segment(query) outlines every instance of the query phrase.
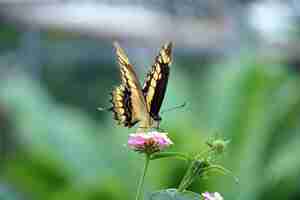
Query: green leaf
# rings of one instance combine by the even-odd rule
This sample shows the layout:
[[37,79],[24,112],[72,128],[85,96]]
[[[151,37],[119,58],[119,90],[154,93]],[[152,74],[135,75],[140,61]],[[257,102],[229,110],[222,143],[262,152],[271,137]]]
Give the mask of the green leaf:
[[178,192],[177,189],[165,189],[167,190],[163,190],[155,192],[151,194],[149,200],[197,200],[201,199],[201,195],[190,191]]
[[159,159],[162,158],[167,158],[171,157],[179,159],[188,161],[192,159],[191,157],[186,154],[178,152],[160,152],[152,154],[150,159],[153,160]]

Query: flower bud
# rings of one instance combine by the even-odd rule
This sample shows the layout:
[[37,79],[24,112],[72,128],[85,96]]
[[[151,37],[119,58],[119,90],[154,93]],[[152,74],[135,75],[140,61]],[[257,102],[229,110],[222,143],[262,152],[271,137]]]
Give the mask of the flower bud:
[[229,142],[228,140],[218,139],[217,139],[207,142],[208,146],[216,153],[218,154],[222,154],[225,150],[226,147]]

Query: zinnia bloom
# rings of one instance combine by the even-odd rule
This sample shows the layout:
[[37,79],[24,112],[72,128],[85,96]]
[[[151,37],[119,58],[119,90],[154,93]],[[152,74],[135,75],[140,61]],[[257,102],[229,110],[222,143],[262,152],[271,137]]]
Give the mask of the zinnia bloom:
[[212,193],[206,192],[204,193],[201,194],[201,195],[204,199],[205,200],[223,200],[223,197],[217,192]]
[[173,143],[167,135],[167,133],[166,133],[154,131],[152,132],[144,133],[140,133],[130,134],[128,140],[128,147],[136,151],[149,154],[156,152],[158,152],[168,147],[173,144]]

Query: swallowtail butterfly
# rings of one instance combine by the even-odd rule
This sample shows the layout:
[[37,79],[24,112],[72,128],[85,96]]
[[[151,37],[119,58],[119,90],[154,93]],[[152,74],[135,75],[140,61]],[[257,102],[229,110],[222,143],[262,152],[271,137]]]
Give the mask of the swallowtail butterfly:
[[132,65],[131,65],[127,56],[118,43],[114,43],[118,63],[120,68],[121,80],[121,84],[112,91],[111,96],[111,100],[112,106],[110,110],[112,110],[116,121],[121,125],[129,128],[133,126],[137,123],[139,124],[139,128],[143,130],[156,127],[161,119],[159,113],[166,91],[171,63],[172,61],[172,43],[170,42],[163,45],[160,50],[158,55],[155,59],[155,61],[145,79],[143,86],[140,83]]

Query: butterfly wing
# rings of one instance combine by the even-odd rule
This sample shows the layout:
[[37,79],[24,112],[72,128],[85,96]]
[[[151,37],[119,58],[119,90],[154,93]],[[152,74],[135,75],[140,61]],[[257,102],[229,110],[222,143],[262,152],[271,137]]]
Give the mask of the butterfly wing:
[[[129,60],[123,49],[119,45],[118,43],[114,43],[115,48],[116,50],[117,60],[120,67],[122,85],[117,88],[113,91],[112,97],[113,109],[116,118],[122,125],[130,127],[139,121],[140,121],[140,126],[147,127],[151,127],[151,119],[146,104],[141,87],[136,74],[132,66],[129,62]],[[117,104],[122,104],[123,109],[119,109]],[[124,111],[126,115],[120,114]]]
[[130,98],[130,92],[124,85],[120,85],[113,90],[111,94],[112,98],[111,99],[112,106],[113,105],[111,109],[113,111],[114,115],[114,119],[118,121],[118,124],[122,125],[129,128],[133,126],[138,122],[137,119],[133,119],[132,114],[132,108]]
[[170,67],[172,60],[172,42],[164,44],[160,50],[159,54],[156,58],[154,64],[153,64],[151,69],[147,75],[142,89],[146,100],[147,107],[150,112],[151,117],[156,121],[160,120],[159,111],[161,107],[165,94],[167,86],[169,74]]

